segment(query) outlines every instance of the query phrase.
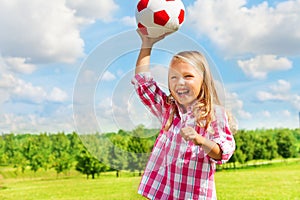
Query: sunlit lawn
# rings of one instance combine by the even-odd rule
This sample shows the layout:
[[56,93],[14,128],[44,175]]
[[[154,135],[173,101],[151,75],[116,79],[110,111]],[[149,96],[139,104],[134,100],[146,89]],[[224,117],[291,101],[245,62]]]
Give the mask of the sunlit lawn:
[[250,200],[254,199],[261,200],[272,200],[276,199],[281,200],[300,200],[300,162],[292,164],[284,165],[266,166],[248,169],[244,169],[232,171],[224,171],[216,173],[216,183],[217,187],[218,199],[225,200],[225,199],[234,200]]
[[[61,176],[57,178],[53,172],[40,172],[35,175],[31,174],[29,179],[26,175],[19,174],[16,179],[12,173],[1,169],[0,172],[3,176],[0,180],[0,200],[43,200],[47,199],[60,200],[120,200],[128,200],[143,199],[136,192],[140,177],[133,177],[128,174],[122,173],[120,178],[116,178],[113,173],[109,173],[103,174],[94,180],[85,178],[85,176],[80,175],[75,172],[69,177]],[[245,169],[233,170],[225,170],[217,172],[216,176],[216,180],[218,199],[240,200],[253,199],[281,199],[300,199],[300,163],[294,163],[292,164],[279,164],[268,166]]]

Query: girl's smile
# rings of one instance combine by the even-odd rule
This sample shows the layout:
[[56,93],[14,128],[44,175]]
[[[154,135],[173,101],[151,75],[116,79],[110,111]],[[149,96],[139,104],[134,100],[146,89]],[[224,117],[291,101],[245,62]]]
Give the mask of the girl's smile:
[[190,90],[186,89],[180,89],[176,91],[179,96],[188,95]]

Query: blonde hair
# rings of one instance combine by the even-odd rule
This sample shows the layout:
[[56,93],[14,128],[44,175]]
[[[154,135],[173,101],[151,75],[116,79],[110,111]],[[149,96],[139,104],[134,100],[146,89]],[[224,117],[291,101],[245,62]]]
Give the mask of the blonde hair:
[[[194,115],[197,120],[197,125],[203,128],[207,129],[212,121],[214,120],[214,112],[213,105],[221,105],[216,89],[214,81],[207,61],[204,55],[197,51],[183,51],[173,56],[171,63],[176,62],[184,62],[190,64],[203,73],[203,82],[201,87],[200,92],[197,98],[198,100],[197,104],[194,106],[193,111]],[[168,98],[168,103],[172,105],[172,110],[170,114],[169,118],[165,124],[164,130],[168,130],[173,122],[174,114],[177,108],[173,99],[171,93]]]

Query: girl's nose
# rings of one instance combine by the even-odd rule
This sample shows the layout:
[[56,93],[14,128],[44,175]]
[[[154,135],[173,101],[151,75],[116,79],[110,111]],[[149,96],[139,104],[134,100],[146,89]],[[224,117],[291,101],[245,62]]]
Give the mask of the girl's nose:
[[180,77],[178,81],[178,84],[180,84],[184,85],[185,81],[183,77]]

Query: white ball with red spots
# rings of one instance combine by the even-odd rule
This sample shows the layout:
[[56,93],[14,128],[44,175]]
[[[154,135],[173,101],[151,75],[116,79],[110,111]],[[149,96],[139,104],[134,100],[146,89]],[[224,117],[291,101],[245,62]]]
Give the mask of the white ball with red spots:
[[184,21],[185,13],[185,9],[184,5],[181,0],[139,0],[136,10],[136,16],[135,14],[137,25],[141,32],[149,37],[153,38],[158,37],[166,33],[172,33],[178,30],[181,26]]

